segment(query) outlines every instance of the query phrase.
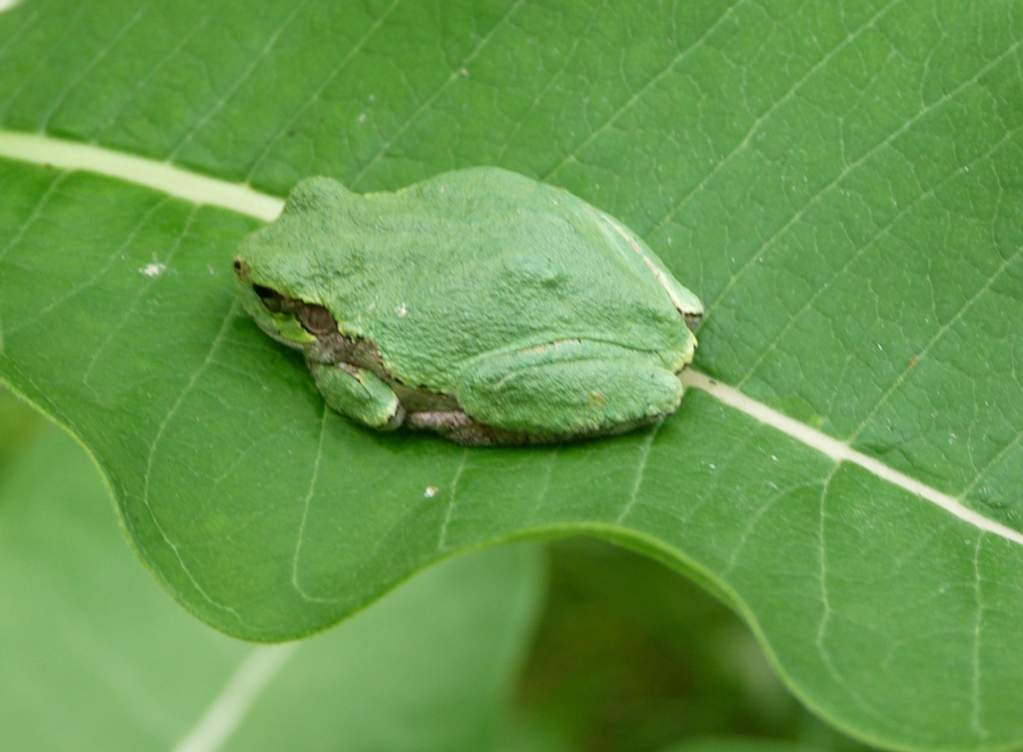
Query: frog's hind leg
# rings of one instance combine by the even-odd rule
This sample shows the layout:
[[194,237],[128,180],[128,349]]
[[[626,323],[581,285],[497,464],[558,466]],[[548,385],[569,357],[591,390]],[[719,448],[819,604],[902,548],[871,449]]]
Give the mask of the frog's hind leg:
[[462,374],[457,391],[458,403],[471,419],[512,436],[522,436],[525,440],[496,443],[536,443],[619,433],[647,424],[673,412],[680,404],[683,388],[678,376],[662,364],[656,355],[611,344],[581,340],[567,340],[537,347],[487,356],[476,362]]
[[348,417],[378,430],[391,430],[402,424],[405,418],[405,412],[397,396],[388,384],[370,371],[345,363],[327,364],[309,361],[309,367],[319,390],[330,407]]

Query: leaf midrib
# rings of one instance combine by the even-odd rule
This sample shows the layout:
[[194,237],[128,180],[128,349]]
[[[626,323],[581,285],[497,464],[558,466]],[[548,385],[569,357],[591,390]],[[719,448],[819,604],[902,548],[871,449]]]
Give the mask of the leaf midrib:
[[[206,204],[230,210],[265,221],[271,221],[280,213],[284,203],[282,199],[256,190],[247,185],[226,181],[189,171],[173,165],[88,144],[76,143],[38,134],[29,134],[0,130],[0,157],[71,170],[83,170],[145,186],[196,204]],[[726,405],[763,423],[839,463],[844,462],[857,465],[871,474],[937,506],[974,527],[1023,546],[1023,533],[990,519],[967,507],[960,500],[855,449],[849,445],[750,397],[738,389],[690,368],[683,373],[683,381],[687,387],[700,389]]]
[[284,645],[253,648],[237,665],[218,694],[211,701],[192,727],[185,732],[174,748],[174,752],[214,752],[222,747],[244,720],[253,705],[287,662],[291,659],[302,643],[289,643]]

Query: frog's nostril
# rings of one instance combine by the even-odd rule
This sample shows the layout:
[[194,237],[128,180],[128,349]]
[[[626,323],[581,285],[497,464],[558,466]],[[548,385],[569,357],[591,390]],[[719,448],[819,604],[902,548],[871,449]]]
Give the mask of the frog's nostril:
[[240,277],[247,277],[249,272],[249,268],[247,264],[239,258],[235,258],[233,262],[233,268],[235,273]]

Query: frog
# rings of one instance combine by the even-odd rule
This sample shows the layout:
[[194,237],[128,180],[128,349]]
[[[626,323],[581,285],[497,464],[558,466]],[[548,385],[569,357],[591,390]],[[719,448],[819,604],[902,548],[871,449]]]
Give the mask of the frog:
[[356,193],[330,177],[309,177],[294,185],[278,218],[243,238],[233,262],[240,305],[262,331],[281,344],[300,351],[327,406],[363,426],[383,432],[404,428],[431,431],[466,446],[548,444],[620,434],[661,421],[676,411],[683,397],[682,371],[692,362],[697,345],[695,333],[705,311],[699,297],[680,283],[642,238],[617,219],[565,189],[503,168],[480,166],[442,173],[391,192]]

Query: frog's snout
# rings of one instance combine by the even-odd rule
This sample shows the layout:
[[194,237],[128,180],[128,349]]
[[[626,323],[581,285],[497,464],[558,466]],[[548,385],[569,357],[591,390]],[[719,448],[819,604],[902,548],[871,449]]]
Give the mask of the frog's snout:
[[233,268],[236,275],[242,280],[248,280],[250,275],[250,267],[239,257],[235,257],[233,264]]

